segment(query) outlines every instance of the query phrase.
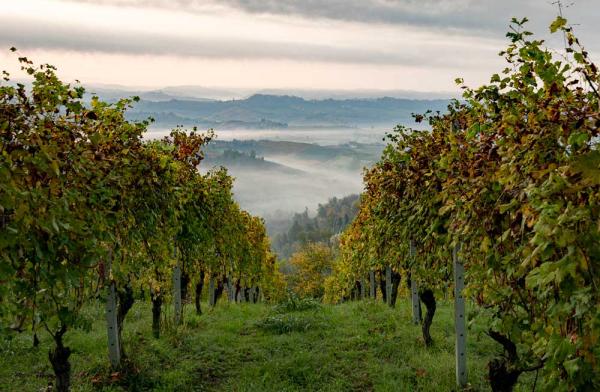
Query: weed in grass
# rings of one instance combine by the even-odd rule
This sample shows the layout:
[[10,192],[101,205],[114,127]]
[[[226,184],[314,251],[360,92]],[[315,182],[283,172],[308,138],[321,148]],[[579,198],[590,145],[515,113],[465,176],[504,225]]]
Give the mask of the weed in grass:
[[315,328],[319,326],[314,320],[306,317],[286,314],[276,314],[271,316],[268,316],[256,323],[255,326],[261,330],[277,334],[282,334],[294,332],[306,332],[311,328]]
[[294,292],[289,292],[285,299],[273,307],[273,312],[278,313],[282,313],[298,311],[310,310],[322,308],[319,301],[313,298],[300,298]]

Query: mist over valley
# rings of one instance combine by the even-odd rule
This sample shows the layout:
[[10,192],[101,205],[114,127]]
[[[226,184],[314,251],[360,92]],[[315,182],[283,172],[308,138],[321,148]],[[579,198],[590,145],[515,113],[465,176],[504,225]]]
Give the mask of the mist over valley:
[[[211,128],[215,131],[216,138],[205,147],[205,157],[200,166],[202,173],[223,165],[234,178],[234,196],[242,208],[264,218],[270,235],[274,240],[288,234],[297,212],[313,218],[317,215],[319,207],[333,198],[341,198],[362,193],[362,171],[378,160],[385,145],[384,138],[398,124],[420,127],[412,118],[412,113],[422,113],[428,110],[443,110],[449,101],[442,99],[416,99],[381,97],[377,98],[307,99],[296,96],[255,94],[245,99],[219,100],[167,96],[162,100],[148,96],[137,103],[129,114],[131,119],[139,120],[151,117],[155,120],[147,133],[146,138],[162,138],[176,125],[197,126],[200,131]],[[280,256],[289,256],[290,250],[280,243],[279,250]]]

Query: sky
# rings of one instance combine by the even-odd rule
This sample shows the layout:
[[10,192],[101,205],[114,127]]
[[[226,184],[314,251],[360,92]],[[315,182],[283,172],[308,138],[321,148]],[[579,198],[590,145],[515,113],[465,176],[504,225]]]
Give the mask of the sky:
[[[0,67],[18,78],[17,56],[8,50],[12,46],[37,63],[51,63],[57,67],[62,78],[67,81],[79,80],[88,85],[116,85],[148,89],[170,86],[198,86],[228,88],[263,89],[396,90],[426,92],[457,92],[454,79],[462,76],[471,87],[487,82],[490,75],[503,69],[503,61],[497,54],[508,44],[505,35],[511,17],[529,17],[528,29],[545,39],[551,47],[561,47],[561,37],[550,36],[548,26],[558,12],[551,0],[203,0],[0,0]],[[595,60],[600,52],[600,0],[563,1],[563,12]]]

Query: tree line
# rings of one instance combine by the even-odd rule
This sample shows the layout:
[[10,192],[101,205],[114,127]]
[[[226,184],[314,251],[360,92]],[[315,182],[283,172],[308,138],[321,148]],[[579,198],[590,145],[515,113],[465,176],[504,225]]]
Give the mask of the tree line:
[[308,209],[301,213],[295,213],[291,219],[291,222],[286,232],[278,233],[274,236],[273,248],[283,259],[287,259],[307,245],[313,243],[323,243],[333,248],[337,243],[333,237],[343,231],[355,217],[358,211],[358,206],[359,196],[355,194],[340,198],[334,197],[329,199],[327,203],[318,205],[316,217],[309,216]]

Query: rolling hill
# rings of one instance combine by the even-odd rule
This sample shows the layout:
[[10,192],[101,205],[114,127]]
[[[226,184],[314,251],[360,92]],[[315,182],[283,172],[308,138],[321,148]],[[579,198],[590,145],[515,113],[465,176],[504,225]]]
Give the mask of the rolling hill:
[[309,100],[294,96],[284,96],[261,94],[255,94],[246,99],[220,101],[216,100],[174,99],[156,101],[141,99],[128,114],[130,119],[144,119],[150,116],[154,118],[159,125],[196,125],[200,127],[224,129],[243,128],[270,129],[313,127],[361,127],[392,126],[399,123],[412,123],[412,113],[422,113],[428,110],[444,111],[449,100],[420,100],[385,97],[379,98]]

